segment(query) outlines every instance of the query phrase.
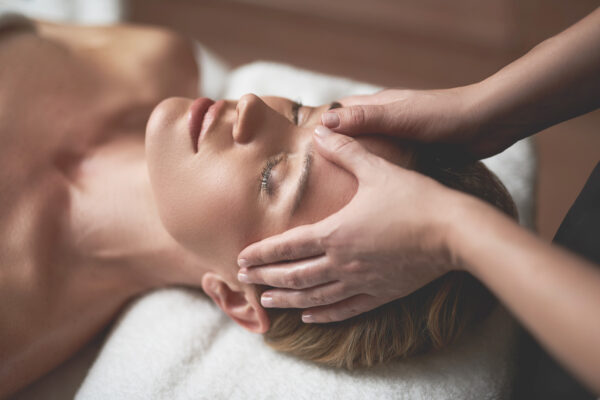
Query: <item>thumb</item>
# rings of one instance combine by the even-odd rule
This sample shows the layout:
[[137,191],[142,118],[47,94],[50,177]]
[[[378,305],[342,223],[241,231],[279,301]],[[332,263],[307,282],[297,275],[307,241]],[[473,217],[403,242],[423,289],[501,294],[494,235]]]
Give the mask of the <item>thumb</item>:
[[345,135],[335,133],[323,126],[317,126],[314,137],[317,149],[323,157],[354,174],[359,181],[367,176],[367,172],[376,167],[378,163],[381,159],[367,150],[353,138]]
[[394,113],[388,110],[388,105],[374,104],[372,105],[356,105],[330,110],[324,113],[321,118],[323,125],[337,132],[349,135],[353,135],[369,133],[393,133],[394,129],[394,125],[391,119]]

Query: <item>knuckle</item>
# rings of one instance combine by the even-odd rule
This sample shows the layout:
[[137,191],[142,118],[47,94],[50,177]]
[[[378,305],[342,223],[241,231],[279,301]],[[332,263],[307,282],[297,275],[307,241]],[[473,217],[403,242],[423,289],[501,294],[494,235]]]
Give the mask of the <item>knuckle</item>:
[[306,306],[306,300],[305,295],[302,291],[297,291],[290,294],[290,300],[288,304],[287,305],[288,307],[301,308],[305,308]]
[[343,246],[343,241],[340,234],[341,229],[341,225],[338,218],[331,221],[335,223],[329,225],[328,228],[319,238],[319,245],[323,248],[330,250],[336,250]]
[[265,263],[265,252],[262,249],[258,250],[253,254],[247,255],[246,259],[256,264],[260,265]]
[[350,137],[342,135],[341,135],[336,136],[336,137],[332,147],[334,152],[338,153],[346,151],[348,151],[349,145],[353,143],[355,141]]
[[339,308],[329,312],[327,317],[330,322],[336,322],[341,321],[345,319],[343,310],[340,310]]
[[283,282],[282,282],[285,287],[290,288],[297,289],[302,288],[303,281],[299,275],[294,271],[291,271],[286,273],[283,278]]
[[308,306],[315,306],[320,305],[327,304],[327,297],[322,294],[313,294],[308,297],[309,302]]
[[292,259],[293,254],[293,250],[292,246],[286,243],[285,243],[278,245],[274,250],[274,254],[277,259],[284,260],[288,260]]
[[352,274],[359,274],[363,272],[364,272],[365,268],[364,264],[359,260],[352,260],[347,263],[346,262],[345,268],[346,272]]
[[362,127],[364,124],[366,120],[366,114],[364,108],[360,106],[353,106],[349,108],[348,117],[349,123],[353,126],[358,127]]
[[286,295],[272,294],[273,304],[277,306],[279,308],[287,308],[291,306],[290,303],[291,303],[289,299],[288,299]]
[[307,288],[316,286],[322,283],[323,278],[321,273],[318,275],[314,273],[310,273],[303,277],[302,282],[304,288]]
[[344,314],[341,316],[344,318],[349,318],[357,315],[361,313],[360,312],[358,308],[353,306],[354,307],[349,307],[349,308],[345,310]]
[[329,311],[325,312],[321,312],[318,317],[321,322],[326,323],[335,322],[337,319],[336,320],[335,315],[333,312]]
[[337,283],[337,290],[338,294],[341,294],[346,293],[353,289],[353,285],[349,282],[346,280],[342,280]]

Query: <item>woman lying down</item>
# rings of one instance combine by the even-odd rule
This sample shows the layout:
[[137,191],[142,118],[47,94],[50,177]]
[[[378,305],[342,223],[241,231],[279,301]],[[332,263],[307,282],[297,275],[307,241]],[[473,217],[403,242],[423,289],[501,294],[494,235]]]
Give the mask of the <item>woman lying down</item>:
[[[62,363],[107,326],[131,299],[160,286],[180,285],[201,288],[229,317],[248,330],[263,335],[269,345],[302,358],[341,368],[367,367],[442,348],[457,338],[467,325],[483,320],[494,304],[492,296],[467,273],[451,272],[411,295],[347,321],[322,325],[302,323],[297,309],[264,310],[258,298],[266,288],[238,283],[236,255],[248,244],[298,225],[315,222],[341,209],[355,194],[356,178],[312,150],[312,134],[323,112],[339,103],[307,108],[285,98],[244,96],[236,100],[197,99],[198,72],[189,43],[182,38],[158,29],[122,26],[106,28],[65,26],[14,21],[0,30],[0,236],[0,391],[3,396],[22,388]],[[357,139],[369,150],[398,165],[425,173],[445,184],[483,198],[514,217],[517,211],[504,186],[479,162],[463,167],[445,167],[418,146],[371,136]]]

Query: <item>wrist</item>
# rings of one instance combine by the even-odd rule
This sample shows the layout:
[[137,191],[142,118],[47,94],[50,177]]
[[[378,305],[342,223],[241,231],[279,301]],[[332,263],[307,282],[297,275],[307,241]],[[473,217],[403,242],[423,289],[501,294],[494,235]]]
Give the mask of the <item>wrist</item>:
[[486,119],[489,117],[485,110],[482,106],[486,91],[488,90],[484,81],[476,83],[456,88],[459,90],[461,101],[461,108],[459,114],[461,122],[461,130],[462,134],[468,137],[475,137],[477,133],[482,131],[482,127],[486,126]]
[[473,123],[477,128],[477,132],[483,142],[492,149],[492,154],[502,151],[516,142],[538,131],[538,121],[540,117],[530,105],[537,100],[522,87],[528,83],[514,76],[514,66],[512,64],[481,81],[469,86],[470,97],[467,106],[468,112],[471,116]]
[[446,210],[452,210],[452,212],[446,214],[445,244],[447,253],[450,261],[450,269],[455,270],[462,270],[477,276],[476,270],[479,266],[477,262],[473,257],[474,253],[473,251],[474,247],[480,250],[482,241],[488,240],[483,237],[489,233],[488,228],[494,225],[493,217],[500,213],[491,206],[476,198],[460,192],[456,192],[452,202],[446,206]]
[[468,210],[470,200],[468,196],[461,192],[446,188],[448,194],[444,196],[438,196],[444,199],[444,204],[437,206],[441,212],[438,220],[437,231],[441,233],[442,250],[445,255],[448,271],[455,270],[464,270],[463,254],[462,243],[467,239],[468,230],[462,229],[462,225],[467,224],[470,217]]

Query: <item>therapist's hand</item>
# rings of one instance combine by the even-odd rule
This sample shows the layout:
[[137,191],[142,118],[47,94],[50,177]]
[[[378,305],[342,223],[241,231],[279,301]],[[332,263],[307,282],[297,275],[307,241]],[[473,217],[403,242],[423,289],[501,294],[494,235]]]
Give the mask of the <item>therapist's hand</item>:
[[462,194],[447,188],[427,177],[392,164],[369,152],[351,137],[334,133],[321,126],[315,132],[315,146],[323,156],[355,175],[358,181],[358,189],[351,201],[340,211],[315,224],[297,227],[249,246],[240,253],[238,260],[241,268],[237,277],[241,282],[269,285],[280,289],[271,289],[263,293],[261,300],[264,307],[307,308],[303,313],[304,322],[326,322],[342,320],[354,316],[411,293],[451,269],[451,257],[447,247],[448,232],[452,217],[448,210],[455,210],[455,203],[460,202]]
[[344,107],[331,110],[322,115],[322,124],[337,132],[352,136],[360,134],[384,134],[404,139],[413,140],[439,146],[440,154],[463,160],[471,160],[484,158],[499,153],[514,143],[517,139],[504,134],[494,134],[494,130],[484,126],[485,119],[478,104],[478,99],[482,90],[479,84],[441,90],[422,90],[390,89],[371,95],[348,97],[339,101]]

